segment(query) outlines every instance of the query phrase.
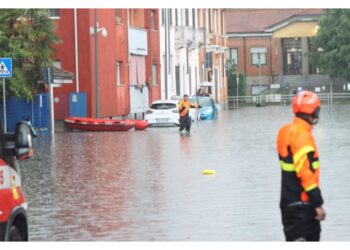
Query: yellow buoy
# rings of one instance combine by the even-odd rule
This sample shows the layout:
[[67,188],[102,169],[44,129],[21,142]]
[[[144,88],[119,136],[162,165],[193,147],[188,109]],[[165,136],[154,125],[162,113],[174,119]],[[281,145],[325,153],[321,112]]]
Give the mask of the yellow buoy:
[[205,175],[217,174],[216,173],[216,171],[215,170],[205,169],[201,172]]

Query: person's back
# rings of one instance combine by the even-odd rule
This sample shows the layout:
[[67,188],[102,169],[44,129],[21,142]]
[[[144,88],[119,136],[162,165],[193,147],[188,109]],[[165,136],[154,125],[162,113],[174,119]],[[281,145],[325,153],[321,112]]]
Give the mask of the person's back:
[[320,237],[320,220],[325,219],[325,213],[322,207],[323,201],[319,186],[319,164],[318,153],[314,139],[311,133],[312,127],[317,123],[320,109],[320,103],[318,98],[314,93],[305,91],[298,94],[293,100],[293,109],[295,117],[292,123],[285,125],[279,130],[277,138],[277,145],[279,161],[282,171],[282,180],[280,206],[282,214],[282,220],[287,241],[304,240],[317,241]]
[[[288,205],[297,202],[308,202],[309,198],[303,190],[302,184],[304,184],[306,190],[313,187],[315,181],[317,185],[319,180],[309,180],[310,184],[305,182],[301,183],[299,179],[301,174],[302,167],[301,163],[306,159],[300,159],[306,156],[313,166],[319,165],[318,158],[318,154],[311,131],[311,126],[301,119],[296,117],[293,122],[282,127],[278,134],[278,153],[281,167],[283,171],[282,186],[282,191],[280,205],[281,209],[283,209]],[[318,176],[319,169],[315,169],[315,174]],[[297,167],[294,163],[299,164]]]

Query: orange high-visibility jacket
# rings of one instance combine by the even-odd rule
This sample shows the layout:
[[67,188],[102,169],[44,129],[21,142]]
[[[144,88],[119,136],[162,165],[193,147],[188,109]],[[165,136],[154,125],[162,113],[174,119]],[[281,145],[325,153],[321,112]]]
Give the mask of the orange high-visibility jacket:
[[197,105],[195,104],[193,104],[188,101],[181,100],[178,106],[178,107],[180,115],[180,117],[184,117],[188,115],[189,113],[190,108],[197,108]]
[[284,126],[279,130],[277,141],[278,154],[281,168],[282,168],[282,183],[280,207],[283,208],[294,203],[295,204],[299,202],[307,202],[316,207],[323,205],[323,201],[319,185],[319,175],[320,167],[317,148],[316,147],[313,136],[311,133],[312,126],[301,118],[295,117],[292,123]]

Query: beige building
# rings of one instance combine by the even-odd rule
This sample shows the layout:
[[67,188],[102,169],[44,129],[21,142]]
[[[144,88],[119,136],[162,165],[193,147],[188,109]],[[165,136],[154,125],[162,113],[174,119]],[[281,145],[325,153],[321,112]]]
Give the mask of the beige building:
[[227,41],[225,23],[224,9],[197,9],[199,27],[203,32],[203,45],[199,50],[200,80],[202,82],[211,82],[213,85],[211,92],[216,102],[223,104],[227,101],[227,88],[226,59]]

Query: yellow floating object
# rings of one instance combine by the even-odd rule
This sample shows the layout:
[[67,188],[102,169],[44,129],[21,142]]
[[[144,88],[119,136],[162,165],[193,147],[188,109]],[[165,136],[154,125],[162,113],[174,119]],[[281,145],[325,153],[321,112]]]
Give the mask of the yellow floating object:
[[216,173],[216,171],[215,170],[205,169],[201,172],[205,175],[217,174]]

